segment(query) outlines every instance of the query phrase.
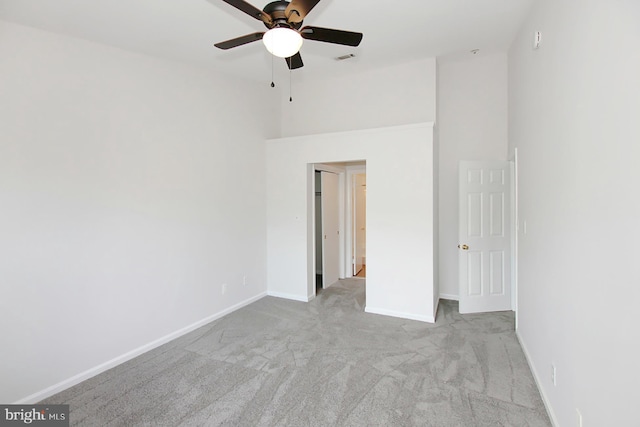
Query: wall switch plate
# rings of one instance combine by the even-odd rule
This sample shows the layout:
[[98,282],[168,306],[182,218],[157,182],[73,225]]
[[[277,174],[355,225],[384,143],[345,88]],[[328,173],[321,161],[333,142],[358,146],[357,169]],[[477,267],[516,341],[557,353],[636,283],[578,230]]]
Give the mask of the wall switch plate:
[[556,386],[557,384],[557,374],[556,367],[553,363],[551,366],[552,370],[551,375],[551,377],[553,385]]
[[225,283],[226,284],[222,284],[221,291],[222,295],[224,295],[226,293],[227,289],[227,284]]

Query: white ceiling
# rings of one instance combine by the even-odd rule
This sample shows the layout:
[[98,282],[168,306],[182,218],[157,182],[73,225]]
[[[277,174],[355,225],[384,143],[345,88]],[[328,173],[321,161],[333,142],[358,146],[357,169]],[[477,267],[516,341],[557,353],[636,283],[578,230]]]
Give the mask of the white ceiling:
[[[226,51],[215,48],[214,43],[265,29],[262,23],[246,15],[220,0],[0,0],[0,19],[159,57],[187,62],[257,81],[269,81],[271,77],[271,57],[259,41]],[[359,48],[348,47],[306,40],[301,50],[305,67],[293,72],[308,77],[401,63],[423,58],[455,55],[475,49],[486,51],[505,51],[513,39],[533,0],[405,0],[378,2],[367,0],[321,0],[305,19],[303,24],[361,32],[365,35]],[[333,58],[350,53],[356,54],[355,58],[339,62]],[[287,72],[284,60],[276,58],[275,66]],[[251,4],[261,9],[268,1],[250,0]]]

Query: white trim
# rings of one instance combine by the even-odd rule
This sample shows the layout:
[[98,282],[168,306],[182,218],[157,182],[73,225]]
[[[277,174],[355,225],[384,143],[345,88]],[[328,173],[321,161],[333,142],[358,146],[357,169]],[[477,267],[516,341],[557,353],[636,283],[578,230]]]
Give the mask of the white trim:
[[257,295],[198,321],[178,330],[128,352],[76,375],[28,396],[18,400],[13,404],[30,404],[38,402],[84,381],[156,348],[166,343],[176,339],[243,307],[265,297],[268,293],[264,292]]
[[[353,215],[354,211],[353,201],[354,177],[359,174],[366,174],[366,159],[364,165],[350,166],[346,166],[346,182],[345,187],[346,191],[345,222],[345,278],[355,278],[353,271],[353,264],[354,231],[353,227],[354,221]],[[364,256],[363,258],[363,266],[364,264]]]
[[440,293],[439,296],[440,299],[451,300],[455,301],[459,301],[459,295],[454,294],[450,294]]
[[312,300],[316,296],[305,296],[293,294],[284,293],[269,291],[268,290],[267,295],[270,296],[285,299],[303,302],[308,302]]
[[[358,135],[365,136],[372,133],[379,133],[383,131],[388,131],[395,132],[401,130],[418,129],[429,128],[433,129],[435,122],[421,122],[412,124],[393,126],[363,129],[346,131],[330,132],[318,134],[312,134],[269,139],[266,140],[267,143],[274,143],[290,141],[290,140],[303,141],[310,139],[313,139],[320,135],[324,137],[335,135],[343,136],[346,135],[354,136]],[[346,161],[360,161],[357,159],[352,159],[350,160],[343,160]]]
[[337,174],[339,175],[345,172],[345,168],[328,164],[324,163],[314,163],[313,165],[315,171],[326,172]]
[[531,361],[532,360],[525,344],[524,343],[518,330],[516,330],[516,336],[522,349],[529,367],[532,373],[534,380],[539,391],[544,404],[546,410],[551,422],[552,426],[556,427],[560,425],[557,420],[553,411],[550,403],[541,386],[540,377]]
[[518,305],[518,275],[519,239],[519,213],[518,202],[519,198],[518,169],[518,148],[515,146],[512,162],[512,234],[512,249],[511,253],[512,257],[512,307],[515,314],[515,329],[517,330],[519,326]]
[[[315,174],[317,170],[315,164],[307,164],[308,190],[307,203],[308,207],[307,214],[307,293],[316,296],[316,274],[322,274],[322,265],[316,265],[316,246],[317,242],[316,229],[316,200],[315,194],[316,190],[316,178]],[[285,296],[284,298],[291,299]]]
[[338,200],[339,210],[338,214],[339,224],[339,249],[338,253],[339,269],[339,279],[343,279],[346,278],[346,272],[347,268],[346,261],[346,245],[347,243],[345,239],[346,235],[345,230],[346,225],[345,220],[345,206],[346,188],[345,190],[346,182],[346,170],[345,170],[339,174]]
[[420,315],[410,313],[400,312],[372,307],[366,306],[364,311],[367,313],[383,315],[419,321],[431,323],[435,323],[435,319],[434,316],[430,316]]

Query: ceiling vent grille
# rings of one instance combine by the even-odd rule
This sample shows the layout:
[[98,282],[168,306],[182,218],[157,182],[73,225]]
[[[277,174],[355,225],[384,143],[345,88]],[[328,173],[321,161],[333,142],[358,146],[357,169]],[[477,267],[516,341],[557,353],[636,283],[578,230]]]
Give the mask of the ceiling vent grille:
[[339,56],[335,58],[335,60],[340,61],[346,60],[349,59],[353,58],[356,56],[353,54],[348,54],[340,56]]

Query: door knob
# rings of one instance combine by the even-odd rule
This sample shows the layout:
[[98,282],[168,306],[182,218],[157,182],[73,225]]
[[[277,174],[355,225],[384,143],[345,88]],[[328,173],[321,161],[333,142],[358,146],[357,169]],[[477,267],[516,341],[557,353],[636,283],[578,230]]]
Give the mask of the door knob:
[[469,246],[465,244],[461,245],[458,245],[458,248],[464,250],[468,250],[469,248]]

